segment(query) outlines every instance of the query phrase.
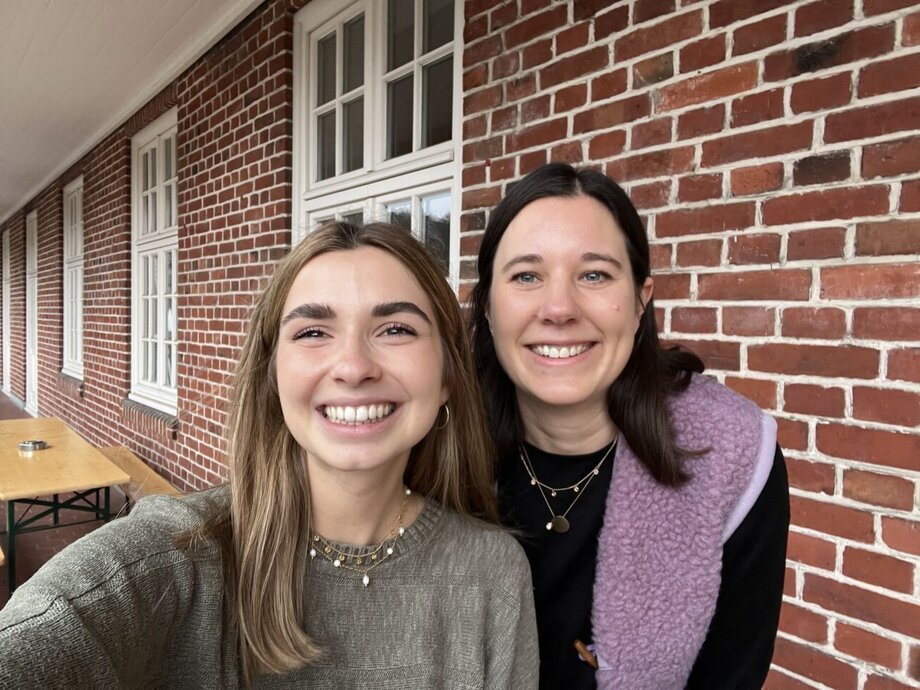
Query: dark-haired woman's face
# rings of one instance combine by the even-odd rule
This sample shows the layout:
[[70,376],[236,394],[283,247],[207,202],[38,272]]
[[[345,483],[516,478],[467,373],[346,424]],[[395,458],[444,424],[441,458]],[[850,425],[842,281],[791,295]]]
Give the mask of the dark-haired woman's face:
[[523,407],[549,407],[604,408],[606,392],[628,362],[641,315],[652,292],[652,282],[649,277],[637,296],[623,233],[607,208],[589,196],[541,198],[525,207],[509,225],[496,251],[489,309],[489,318],[499,361],[517,388],[518,402]]

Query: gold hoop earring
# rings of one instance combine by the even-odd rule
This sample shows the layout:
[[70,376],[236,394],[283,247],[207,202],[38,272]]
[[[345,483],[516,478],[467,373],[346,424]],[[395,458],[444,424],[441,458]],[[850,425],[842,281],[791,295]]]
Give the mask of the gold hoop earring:
[[442,425],[436,425],[434,428],[437,430],[441,430],[445,429],[448,425],[450,421],[450,412],[449,408],[446,403],[442,406],[446,413],[445,420]]

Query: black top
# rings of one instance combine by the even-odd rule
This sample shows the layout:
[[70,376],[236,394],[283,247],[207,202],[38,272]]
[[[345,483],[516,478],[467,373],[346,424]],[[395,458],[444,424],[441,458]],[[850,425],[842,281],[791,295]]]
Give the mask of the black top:
[[[598,543],[612,473],[614,450],[567,514],[570,530],[563,534],[545,529],[551,513],[519,458],[506,459],[499,474],[499,497],[503,520],[515,529],[532,568],[540,651],[540,689],[582,690],[596,688],[593,670],[577,654],[572,644],[576,638],[590,645],[592,638],[591,615]],[[762,688],[771,660],[781,605],[789,515],[788,481],[782,451],[777,447],[770,476],[753,507],[723,547],[722,579],[713,619],[686,688]],[[545,484],[558,487],[571,485],[588,473],[607,451],[607,447],[586,455],[568,456],[552,455],[527,444],[526,450],[536,476]],[[571,491],[559,492],[555,498],[543,490],[556,515],[564,514],[576,495]]]

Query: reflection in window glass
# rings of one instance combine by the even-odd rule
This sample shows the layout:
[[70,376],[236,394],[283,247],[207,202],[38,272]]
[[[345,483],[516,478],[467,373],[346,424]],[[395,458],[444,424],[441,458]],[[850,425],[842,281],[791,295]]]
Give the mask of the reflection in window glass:
[[317,136],[318,166],[317,176],[320,181],[335,176],[335,112],[331,111],[324,114],[317,119]]
[[422,218],[424,243],[444,274],[448,275],[450,239],[450,195],[448,193],[422,198]]
[[409,200],[392,203],[387,206],[388,223],[389,222],[411,232],[411,206]]
[[356,225],[363,225],[363,212],[358,211],[354,212],[343,214],[341,218],[342,221]]
[[343,173],[352,171],[363,167],[364,103],[364,99],[360,97],[344,105],[343,110]]
[[392,70],[412,60],[414,55],[414,0],[389,0],[388,4],[387,39],[387,71]]
[[317,105],[321,105],[335,98],[336,46],[336,37],[334,33],[318,42],[317,51]]
[[452,56],[444,59],[425,67],[423,81],[424,100],[422,142],[423,147],[434,145],[451,139],[452,129]]
[[343,93],[346,93],[364,84],[364,32],[365,24],[363,14],[344,25],[343,50],[344,63],[343,76]]
[[452,40],[454,29],[454,21],[453,0],[424,0],[423,51],[426,53]]
[[387,158],[392,158],[412,151],[413,78],[411,74],[388,84],[387,106]]

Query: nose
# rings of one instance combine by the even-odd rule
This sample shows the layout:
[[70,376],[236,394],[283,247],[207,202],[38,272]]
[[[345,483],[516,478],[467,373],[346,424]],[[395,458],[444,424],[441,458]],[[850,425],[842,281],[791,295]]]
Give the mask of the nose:
[[334,379],[348,386],[355,387],[365,382],[377,379],[380,375],[380,368],[374,356],[373,350],[363,338],[353,335],[344,336],[330,372]]
[[577,320],[581,313],[574,291],[575,287],[565,281],[553,281],[548,284],[544,294],[545,299],[540,306],[538,316],[543,322],[560,325]]

